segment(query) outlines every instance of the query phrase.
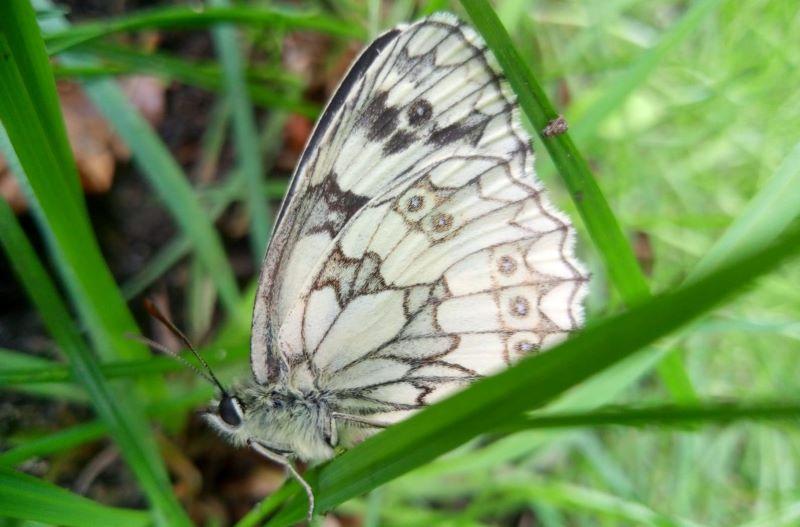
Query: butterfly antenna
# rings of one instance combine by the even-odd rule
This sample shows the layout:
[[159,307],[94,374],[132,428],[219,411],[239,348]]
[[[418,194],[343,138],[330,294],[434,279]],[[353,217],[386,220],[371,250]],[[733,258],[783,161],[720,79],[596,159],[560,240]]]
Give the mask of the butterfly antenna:
[[145,339],[150,345],[155,345],[156,349],[163,351],[187,364],[195,371],[210,382],[218,387],[222,394],[227,395],[227,392],[206,361],[197,351],[188,338],[157,308],[153,302],[148,299],[144,299],[144,307],[151,316],[160,322],[177,337],[178,337],[191,352],[203,367],[203,371],[201,371],[177,354],[169,350],[165,347],[152,341]]
[[205,371],[201,370],[178,353],[157,342],[143,336],[131,333],[126,333],[125,337],[148,346],[180,362],[199,376],[211,383],[217,385],[214,381]]

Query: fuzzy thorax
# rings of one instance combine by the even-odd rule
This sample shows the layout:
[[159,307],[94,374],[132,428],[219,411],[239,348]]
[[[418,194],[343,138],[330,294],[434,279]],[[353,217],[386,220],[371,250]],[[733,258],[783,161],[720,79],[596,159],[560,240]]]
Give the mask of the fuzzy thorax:
[[257,441],[267,448],[275,452],[305,461],[321,461],[329,459],[334,455],[329,432],[332,421],[326,402],[318,397],[314,397],[282,388],[265,386],[252,382],[236,390],[232,394],[241,405],[241,423],[235,426],[226,423],[215,410],[205,414],[206,420],[222,435],[236,446],[245,446],[249,440]]

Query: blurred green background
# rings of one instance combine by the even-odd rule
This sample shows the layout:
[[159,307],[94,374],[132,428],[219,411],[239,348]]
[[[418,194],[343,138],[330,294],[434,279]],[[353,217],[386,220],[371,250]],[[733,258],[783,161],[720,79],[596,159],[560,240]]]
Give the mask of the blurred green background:
[[[46,190],[30,175],[16,194],[35,206],[17,217],[54,276],[58,274],[76,322],[72,330],[88,340],[105,359],[129,361],[102,374],[136,383],[137,406],[159,422],[156,438],[178,495],[197,524],[231,525],[281,482],[280,470],[254,468],[254,459],[229,448],[204,428],[194,412],[213,392],[167,358],[149,359],[143,348],[123,337],[136,327],[167,345],[174,345],[147,320],[139,306],[144,295],[155,297],[203,348],[226,380],[246,374],[250,296],[275,209],[312,122],[361,45],[387,28],[435,10],[451,10],[470,20],[458,1],[209,2],[210,6],[242,13],[236,24],[210,28],[216,20],[169,19],[170,10],[197,7],[200,3],[119,1],[109,2],[34,3],[64,104],[69,91],[80,90],[115,136],[85,121],[84,101],[77,102],[66,122],[107,146],[118,141],[128,146],[103,158],[113,169],[93,173],[95,158],[72,145],[86,188],[88,173],[104,176],[109,188],[87,198],[90,223],[120,291],[92,291],[93,280],[105,272],[76,248],[81,233],[67,213],[48,216]],[[670,290],[700,271],[696,266],[733,223],[744,225],[725,241],[731,249],[757,243],[771,227],[795,216],[800,209],[800,8],[796,0],[563,0],[506,0],[491,3],[524,60],[570,128],[654,293]],[[800,436],[796,421],[787,423],[585,428],[528,432],[476,440],[358,499],[341,504],[323,525],[772,526],[800,524]],[[9,265],[3,261],[0,348],[0,467],[15,467],[115,507],[139,508],[147,504],[136,482],[88,408],[86,394],[59,364],[54,346]],[[678,369],[650,364],[642,376],[613,372],[574,399],[577,406],[692,403],[698,400],[792,400],[800,388],[800,265],[792,263],[761,280],[744,295],[669,338]],[[536,138],[537,172],[575,221],[581,237],[579,251],[594,277],[587,306],[590,321],[621,311],[630,301],[615,288],[544,145]],[[299,21],[253,16],[276,7],[320,15]],[[137,93],[158,109],[152,127],[129,106]],[[116,79],[159,79],[160,85],[120,92]],[[21,171],[4,135],[5,182]],[[96,524],[104,511],[89,508],[66,524]],[[75,173],[67,169],[62,197],[75,190]],[[0,473],[0,495],[19,482]],[[149,517],[132,515],[130,524],[146,524]],[[8,519],[7,525],[39,523]],[[719,260],[727,247],[714,247]]]

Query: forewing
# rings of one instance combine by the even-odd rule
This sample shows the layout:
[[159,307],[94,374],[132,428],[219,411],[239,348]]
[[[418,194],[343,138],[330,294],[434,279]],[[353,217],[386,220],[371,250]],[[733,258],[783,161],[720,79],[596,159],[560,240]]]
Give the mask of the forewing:
[[494,155],[504,159],[516,158],[527,165],[530,145],[514,116],[512,99],[480,38],[450,15],[436,15],[428,19],[391,31],[378,39],[358,59],[321,118],[298,167],[282,209],[265,260],[257,294],[253,320],[251,360],[255,376],[262,384],[275,379],[287,368],[275,347],[275,336],[295,304],[306,298],[309,276],[333,252],[333,242],[360,209],[388,189],[413,179],[419,168],[456,155]]

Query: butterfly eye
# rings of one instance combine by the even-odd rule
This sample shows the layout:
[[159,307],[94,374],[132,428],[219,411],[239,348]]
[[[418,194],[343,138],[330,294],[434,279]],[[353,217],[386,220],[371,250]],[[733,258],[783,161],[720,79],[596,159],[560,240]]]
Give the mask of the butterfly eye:
[[233,427],[237,427],[242,424],[243,414],[241,405],[238,398],[228,395],[224,395],[220,401],[218,407],[218,413],[221,419],[227,424]]

